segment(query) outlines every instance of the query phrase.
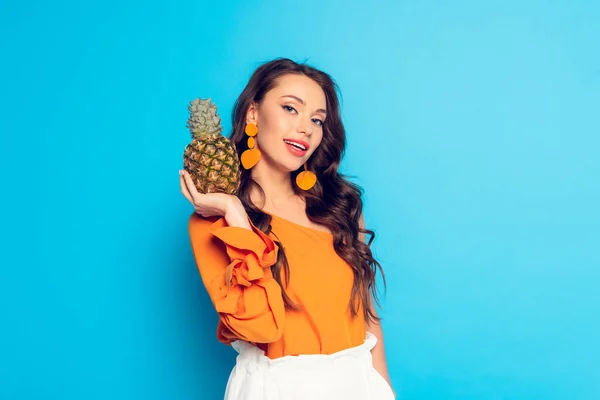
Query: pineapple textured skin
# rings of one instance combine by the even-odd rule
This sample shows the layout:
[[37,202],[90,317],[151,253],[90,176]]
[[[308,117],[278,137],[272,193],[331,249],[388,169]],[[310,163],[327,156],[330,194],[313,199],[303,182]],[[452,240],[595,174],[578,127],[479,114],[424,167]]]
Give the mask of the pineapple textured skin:
[[192,141],[185,147],[183,160],[184,169],[188,171],[197,190],[201,193],[218,193],[235,194],[239,188],[240,180],[240,163],[235,146],[232,142],[221,134],[222,130],[220,118],[217,113],[217,109],[210,99],[197,98],[191,102],[188,107],[190,114],[186,125],[192,135]]

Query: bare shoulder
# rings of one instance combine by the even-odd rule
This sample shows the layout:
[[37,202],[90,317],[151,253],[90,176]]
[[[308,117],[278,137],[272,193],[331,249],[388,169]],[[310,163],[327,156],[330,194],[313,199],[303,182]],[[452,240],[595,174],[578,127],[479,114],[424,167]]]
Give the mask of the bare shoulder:
[[[364,230],[366,229],[365,227],[364,214],[361,213],[360,217],[359,215],[359,228],[360,230]],[[367,241],[366,234],[363,232],[359,231],[359,240],[366,243]]]

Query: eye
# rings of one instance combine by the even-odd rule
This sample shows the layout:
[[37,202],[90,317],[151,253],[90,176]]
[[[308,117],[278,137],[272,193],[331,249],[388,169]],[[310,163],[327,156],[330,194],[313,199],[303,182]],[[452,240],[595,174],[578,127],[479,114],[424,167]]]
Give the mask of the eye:
[[319,126],[323,126],[324,125],[324,121],[315,118],[314,120],[313,118],[313,122]]
[[287,111],[290,112],[291,112],[290,110],[294,111],[292,112],[298,112],[292,107],[287,105],[283,105],[282,108]]

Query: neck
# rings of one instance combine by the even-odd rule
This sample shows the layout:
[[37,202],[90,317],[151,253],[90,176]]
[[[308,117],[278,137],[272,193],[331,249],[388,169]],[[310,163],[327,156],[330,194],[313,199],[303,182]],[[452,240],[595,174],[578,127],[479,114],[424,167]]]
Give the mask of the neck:
[[273,211],[277,209],[279,205],[288,201],[296,196],[292,186],[289,172],[281,171],[271,167],[265,160],[261,159],[251,170],[251,178],[258,183],[264,193],[264,204],[262,201],[262,196],[259,189],[253,187],[251,194],[251,198],[254,204],[266,212]]

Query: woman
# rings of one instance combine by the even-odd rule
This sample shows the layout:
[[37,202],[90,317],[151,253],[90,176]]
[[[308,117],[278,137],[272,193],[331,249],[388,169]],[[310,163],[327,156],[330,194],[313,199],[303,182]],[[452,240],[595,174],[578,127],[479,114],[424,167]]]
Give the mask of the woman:
[[[373,304],[376,300],[375,273],[380,266],[373,258],[369,246],[374,234],[363,227],[361,190],[337,173],[346,142],[335,84],[329,75],[305,64],[298,64],[288,59],[276,59],[257,68],[236,103],[232,115],[233,131],[231,135],[243,164],[240,188],[236,196],[221,194],[199,194],[186,171],[180,171],[181,191],[196,208],[189,221],[189,231],[194,257],[204,284],[220,318],[217,330],[218,340],[233,347],[239,353],[225,392],[225,399],[394,399],[386,364],[382,330]],[[366,244],[365,233],[372,235]]]

